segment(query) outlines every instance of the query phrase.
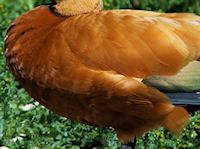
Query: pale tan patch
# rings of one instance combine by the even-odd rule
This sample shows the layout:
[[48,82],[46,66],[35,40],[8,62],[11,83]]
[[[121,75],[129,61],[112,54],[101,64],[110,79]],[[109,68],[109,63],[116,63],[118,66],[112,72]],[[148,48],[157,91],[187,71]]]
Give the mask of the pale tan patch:
[[73,0],[64,0],[59,2],[57,2],[59,3],[55,5],[55,7],[58,13],[64,16],[70,16],[86,13],[96,11],[100,11],[103,7],[103,1],[101,0],[75,0],[77,1]]
[[4,43],[8,38],[8,35],[6,35],[4,39]]
[[5,56],[8,56],[9,54],[8,50],[9,51],[8,47],[7,49],[6,47],[4,54],[5,52]]
[[133,77],[133,79],[138,81],[141,82],[143,81],[143,78],[137,78]]

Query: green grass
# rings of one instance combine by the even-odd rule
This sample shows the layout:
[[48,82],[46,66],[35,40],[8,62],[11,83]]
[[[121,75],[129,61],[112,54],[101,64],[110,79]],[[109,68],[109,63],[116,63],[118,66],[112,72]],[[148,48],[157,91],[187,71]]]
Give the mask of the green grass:
[[[3,39],[5,35],[7,27],[8,27],[12,20],[24,12],[39,4],[41,4],[45,1],[27,0],[19,0],[15,1],[5,0],[0,0],[0,79],[0,146],[7,146],[13,149],[33,149],[37,147],[40,149],[64,149],[69,148],[73,149],[86,148],[91,148],[91,145],[96,144],[102,144],[104,148],[119,148],[120,144],[113,129],[100,129],[74,122],[53,113],[41,106],[27,95],[24,89],[20,88],[19,84],[14,79],[10,72],[8,71],[3,54]],[[157,149],[155,148],[170,149],[182,148],[189,149],[196,149],[200,148],[200,113],[198,112],[191,116],[191,121],[187,128],[183,132],[181,136],[177,137],[172,137],[166,130],[162,129],[148,133],[139,140],[137,145],[139,149]],[[135,0],[131,1],[127,0],[105,0],[105,6],[107,9],[116,8],[133,8],[162,11],[173,11],[177,9],[177,11],[187,11],[199,13],[200,12],[199,1],[195,0],[191,2],[187,0],[172,0],[168,1],[164,0],[162,4],[159,0],[145,0],[141,1]],[[29,106],[29,110],[25,109]]]

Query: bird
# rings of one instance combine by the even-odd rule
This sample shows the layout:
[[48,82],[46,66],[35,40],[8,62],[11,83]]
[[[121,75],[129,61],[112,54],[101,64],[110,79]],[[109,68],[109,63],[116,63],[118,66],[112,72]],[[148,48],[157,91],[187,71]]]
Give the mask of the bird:
[[168,96],[149,83],[145,83],[147,79],[156,76],[162,77],[175,76],[188,65],[196,61],[200,60],[200,17],[194,14],[186,13],[165,13],[140,10],[103,10],[103,0],[52,0],[49,5],[41,5],[23,14],[13,21],[7,31],[4,47],[4,53],[9,68],[12,73],[29,95],[51,111],[75,121],[101,128],[113,127],[121,143],[127,143],[136,136],[140,136],[146,132],[160,127],[164,127],[174,134],[179,134],[183,128],[187,125],[189,118],[188,112],[182,107],[173,105]]

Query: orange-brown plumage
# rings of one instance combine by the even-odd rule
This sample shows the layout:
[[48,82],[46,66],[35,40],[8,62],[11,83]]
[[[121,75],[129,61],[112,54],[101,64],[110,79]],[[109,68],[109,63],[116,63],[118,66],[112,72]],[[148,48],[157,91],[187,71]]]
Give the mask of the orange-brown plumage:
[[200,42],[200,22],[200,18],[192,14],[174,14],[156,13],[144,11],[126,10],[101,11],[95,7],[95,11],[85,13],[71,16],[69,15],[58,16],[51,12],[48,6],[40,6],[23,15],[14,21],[9,29],[5,43],[5,53],[9,67],[15,76],[32,97],[51,110],[70,119],[100,127],[106,127],[110,126],[114,127],[121,141],[124,142],[129,141],[134,135],[140,135],[146,131],[163,126],[175,133],[179,132],[185,125],[188,120],[188,113],[182,108],[173,106],[165,95],[158,90],[144,84],[139,80],[156,75],[175,75],[177,72],[191,61],[199,58]]

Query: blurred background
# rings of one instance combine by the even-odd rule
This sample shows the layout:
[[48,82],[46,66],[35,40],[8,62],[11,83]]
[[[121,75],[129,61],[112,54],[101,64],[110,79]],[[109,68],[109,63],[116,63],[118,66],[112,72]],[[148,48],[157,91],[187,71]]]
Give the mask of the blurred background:
[[[26,93],[13,78],[7,68],[3,54],[3,40],[7,29],[11,21],[23,13],[39,5],[49,3],[49,0],[0,0],[0,146],[6,146],[12,149],[75,149],[84,148],[89,149],[95,146],[99,146],[100,148],[111,149],[116,149],[120,147],[120,144],[112,128],[108,129],[100,129],[77,123],[69,120],[63,117],[61,117],[49,111],[30,98]],[[200,149],[200,112],[191,113],[190,123],[180,136],[175,137],[170,135],[166,130],[162,129],[147,133],[138,140],[137,145],[137,149]],[[192,12],[200,15],[200,0],[104,0],[104,5],[105,9],[120,9],[118,8],[142,9],[154,11],[169,12]]]

